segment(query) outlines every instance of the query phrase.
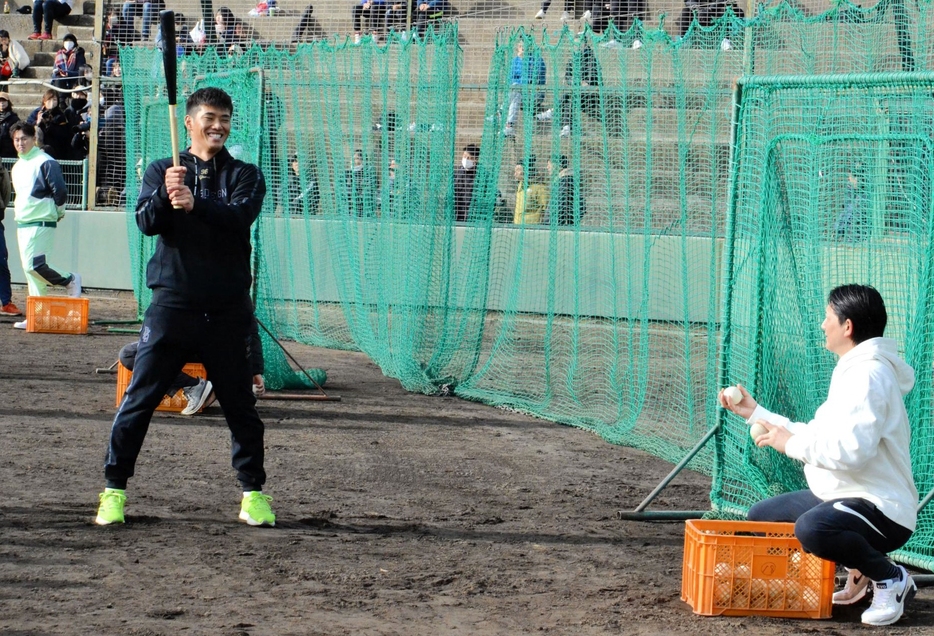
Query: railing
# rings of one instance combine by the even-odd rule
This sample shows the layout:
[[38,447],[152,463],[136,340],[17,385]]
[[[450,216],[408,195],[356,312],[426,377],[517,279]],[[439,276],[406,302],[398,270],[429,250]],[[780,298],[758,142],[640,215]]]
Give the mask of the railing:
[[[58,161],[62,169],[68,192],[68,196],[65,208],[83,210],[88,209],[88,159],[83,160],[64,160]],[[0,160],[6,169],[11,170],[17,159],[4,158]],[[16,194],[15,189],[10,202],[10,208],[14,205]]]

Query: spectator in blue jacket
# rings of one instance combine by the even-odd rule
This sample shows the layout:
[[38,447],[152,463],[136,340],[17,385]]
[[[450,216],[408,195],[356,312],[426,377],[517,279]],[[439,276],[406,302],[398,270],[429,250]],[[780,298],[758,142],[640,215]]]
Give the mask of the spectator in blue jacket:
[[546,69],[543,59],[538,55],[533,53],[525,54],[525,42],[521,40],[516,45],[516,54],[512,61],[510,75],[511,88],[505,133],[506,136],[513,136],[515,132],[514,128],[520,105],[525,97],[527,107],[530,103],[534,111],[538,112],[544,100],[544,93],[540,91],[533,91],[525,87],[545,85]]

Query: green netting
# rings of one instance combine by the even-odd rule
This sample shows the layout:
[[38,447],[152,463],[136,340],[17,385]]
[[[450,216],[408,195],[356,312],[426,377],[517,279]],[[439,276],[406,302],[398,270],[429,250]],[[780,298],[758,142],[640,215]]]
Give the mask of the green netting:
[[[823,398],[833,361],[816,337],[827,291],[839,282],[876,283],[892,306],[893,333],[920,374],[911,405],[915,426],[927,427],[925,294],[929,193],[930,88],[909,72],[931,68],[931,4],[885,0],[869,10],[844,3],[824,15],[807,16],[784,5],[761,10],[747,22],[729,14],[711,26],[692,25],[683,38],[638,24],[625,33],[502,31],[487,51],[490,72],[484,85],[461,83],[464,60],[456,23],[411,40],[394,33],[382,43],[316,42],[286,50],[254,47],[241,56],[188,55],[179,64],[182,92],[212,83],[231,91],[237,108],[230,147],[261,164],[270,187],[255,234],[257,314],[280,337],[320,346],[361,350],[413,392],[448,392],[592,430],[612,442],[640,448],[672,462],[680,460],[722,417],[713,400],[717,387],[739,378],[773,409],[806,419]],[[725,430],[690,465],[715,476],[711,499],[717,514],[740,514],[761,497],[802,485],[799,468],[774,454],[757,451],[735,422],[725,421]],[[126,102],[128,126],[128,166],[168,154],[159,54],[136,47],[121,52]],[[455,207],[455,171],[465,144],[481,146],[472,197],[466,211]],[[895,81],[863,89],[837,84],[833,75],[882,72]],[[787,92],[755,84],[757,75],[821,77]],[[744,74],[740,144],[732,143],[733,86]],[[131,223],[134,268],[140,275],[151,248]],[[930,543],[928,516],[906,555],[925,563],[918,541]],[[923,446],[915,454],[921,490],[931,485]],[[517,43],[525,45],[518,86],[512,83]],[[134,200],[139,176],[130,173],[127,199]],[[148,300],[140,278],[136,279],[142,307]],[[543,191],[550,201],[543,209],[534,206]],[[288,369],[282,356],[268,367]],[[526,207],[514,209],[521,190]]]
[[[727,253],[730,288],[724,328],[725,383],[742,382],[763,404],[796,420],[807,421],[826,397],[835,356],[823,349],[824,338],[819,326],[829,289],[843,282],[859,281],[875,285],[885,298],[889,319],[886,335],[897,339],[902,355],[916,370],[916,386],[906,399],[913,430],[913,463],[917,485],[922,494],[934,487],[934,467],[930,444],[932,363],[931,280],[932,195],[934,146],[934,72],[851,75],[748,77],[741,87],[737,144],[736,195]],[[713,497],[723,508],[742,508],[768,495],[804,486],[798,463],[753,446],[744,422],[726,415],[719,439]],[[902,559],[929,569],[934,555],[934,510],[925,509],[910,543],[899,552]]]

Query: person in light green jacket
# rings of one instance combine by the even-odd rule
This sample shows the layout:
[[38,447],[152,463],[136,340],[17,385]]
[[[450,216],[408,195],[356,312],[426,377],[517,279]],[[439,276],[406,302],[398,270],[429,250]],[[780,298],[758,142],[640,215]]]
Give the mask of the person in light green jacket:
[[[64,286],[69,296],[78,297],[82,291],[80,275],[66,272],[52,267],[47,260],[54,241],[54,230],[63,217],[67,198],[67,190],[60,164],[36,146],[36,127],[20,121],[11,128],[11,134],[19,159],[12,169],[12,184],[16,195],[14,208],[20,254],[30,296],[44,296],[49,285]],[[14,328],[26,329],[26,320],[14,323]]]

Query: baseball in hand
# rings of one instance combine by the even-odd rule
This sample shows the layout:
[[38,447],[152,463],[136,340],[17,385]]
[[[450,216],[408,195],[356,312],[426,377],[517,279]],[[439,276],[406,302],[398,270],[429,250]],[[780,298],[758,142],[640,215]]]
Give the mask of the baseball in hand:
[[743,397],[741,392],[738,387],[734,386],[729,386],[723,390],[723,394],[731,404],[735,405],[740,403]]
[[756,422],[751,426],[750,431],[750,435],[753,440],[755,440],[761,435],[768,433],[768,429],[760,423]]

